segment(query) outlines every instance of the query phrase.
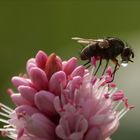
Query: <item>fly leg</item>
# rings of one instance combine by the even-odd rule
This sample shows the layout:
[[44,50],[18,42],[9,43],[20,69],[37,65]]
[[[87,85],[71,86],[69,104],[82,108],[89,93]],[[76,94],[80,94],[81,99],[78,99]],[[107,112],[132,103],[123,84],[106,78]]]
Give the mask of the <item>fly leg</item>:
[[118,62],[119,61],[115,58],[111,60],[115,63],[115,67],[114,70],[112,74],[112,80],[108,82],[112,82],[114,80],[116,71],[119,69],[120,65]]
[[[87,61],[83,66],[86,66],[86,68],[88,68],[91,66],[89,63],[90,63],[90,60]],[[89,65],[88,64],[89,64]],[[88,66],[87,65],[88,65]]]
[[105,71],[106,70],[109,63],[109,59],[107,59],[105,67],[103,72],[102,75],[104,75]]
[[99,64],[94,74],[95,75],[96,75],[102,63],[102,58],[100,58]]

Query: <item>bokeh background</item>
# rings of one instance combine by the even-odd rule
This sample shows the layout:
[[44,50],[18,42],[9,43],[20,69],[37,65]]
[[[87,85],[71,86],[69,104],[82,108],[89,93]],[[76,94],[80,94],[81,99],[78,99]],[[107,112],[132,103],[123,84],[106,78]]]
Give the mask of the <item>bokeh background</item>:
[[[140,138],[140,91],[140,44],[140,2],[136,0],[126,0],[122,1],[116,0],[99,0],[97,1],[91,0],[36,0],[32,1],[28,0],[8,0],[1,0],[0,3],[0,101],[12,107],[13,107],[12,102],[11,104],[10,99],[6,93],[7,88],[12,87],[11,81],[11,77],[20,73],[24,73],[27,59],[31,57],[34,57],[38,50],[43,50],[49,54],[55,52],[59,55],[64,59],[68,59],[72,56],[78,57],[81,46],[73,41],[72,42],[71,37],[76,36],[87,38],[101,38],[107,36],[111,36],[118,37],[128,42],[132,47],[135,53],[135,57],[133,65],[132,63],[126,68],[122,68],[117,72],[115,81],[120,89],[124,90],[129,98],[129,102],[135,105],[135,109],[131,111],[121,120],[121,124],[119,129],[112,137],[113,140],[139,140]],[[0,137],[0,140],[9,140],[8,138],[4,138]]]

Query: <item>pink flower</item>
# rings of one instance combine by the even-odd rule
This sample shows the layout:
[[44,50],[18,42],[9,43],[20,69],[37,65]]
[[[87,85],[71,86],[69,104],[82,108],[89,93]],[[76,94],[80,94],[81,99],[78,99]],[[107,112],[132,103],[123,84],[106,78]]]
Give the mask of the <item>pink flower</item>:
[[[15,140],[109,140],[111,135],[116,131],[119,125],[119,121],[125,113],[133,107],[129,106],[126,98],[123,91],[117,89],[116,85],[113,83],[108,83],[108,81],[111,77],[112,71],[110,67],[106,70],[106,74],[101,77],[102,78],[98,78],[93,74],[96,64],[96,60],[94,60],[93,65],[90,69],[86,69],[83,65],[77,66],[77,58],[73,57],[67,61],[63,61],[54,53],[49,56],[42,51],[39,51],[35,58],[28,59],[26,70],[27,68],[27,74],[23,76],[15,76],[12,78],[12,82],[17,89],[17,93],[9,89],[8,92],[13,102],[16,106],[14,110],[10,108],[1,103],[1,110],[0,115],[3,116],[0,121],[6,124],[0,130],[3,136],[5,136]],[[122,109],[119,109],[121,105]]]

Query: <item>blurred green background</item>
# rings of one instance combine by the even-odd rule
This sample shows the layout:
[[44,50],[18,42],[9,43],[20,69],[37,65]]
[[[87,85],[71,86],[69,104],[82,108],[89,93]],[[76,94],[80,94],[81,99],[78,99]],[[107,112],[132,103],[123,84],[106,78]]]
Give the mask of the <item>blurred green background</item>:
[[[78,54],[81,48],[82,47],[70,39],[74,36],[89,38],[101,38],[107,36],[115,36],[127,41],[132,47],[135,53],[135,62],[131,64],[126,68],[122,68],[117,72],[115,81],[120,89],[122,89],[126,92],[130,102],[136,106],[134,110],[130,111],[121,121],[121,125],[117,132],[113,135],[112,140],[139,140],[140,138],[140,101],[139,103],[140,97],[140,83],[139,77],[140,61],[140,50],[139,46],[140,42],[140,2],[136,1],[128,0],[121,1],[109,0],[101,0],[97,1],[91,0],[47,0],[39,0],[29,1],[16,0],[18,1],[10,0],[1,0],[0,3],[0,72],[0,101],[8,105],[12,106],[12,105],[6,92],[7,88],[11,87],[12,85],[10,81],[12,76],[21,73],[25,73],[25,67],[27,59],[34,56],[38,50],[43,50],[49,54],[55,52],[59,55],[64,59],[68,59],[72,56],[78,57]],[[0,140],[10,140],[7,138],[1,138],[0,136]]]

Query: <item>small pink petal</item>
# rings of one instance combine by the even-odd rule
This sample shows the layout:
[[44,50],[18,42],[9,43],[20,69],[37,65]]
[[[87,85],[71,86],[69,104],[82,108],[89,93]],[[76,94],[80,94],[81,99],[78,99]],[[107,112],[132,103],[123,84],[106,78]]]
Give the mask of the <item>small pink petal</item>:
[[88,128],[88,124],[87,120],[83,117],[84,116],[77,113],[76,112],[75,107],[74,109],[71,105],[67,105],[66,110],[63,114],[60,120],[59,124],[56,128],[56,132],[57,136],[63,139],[78,140],[84,139],[84,135],[86,132]]
[[23,136],[24,132],[24,128],[20,128],[22,129],[19,129],[17,136],[17,140],[18,140]]
[[12,93],[11,98],[15,105],[20,106],[21,105],[25,105],[23,104],[27,105],[31,105],[32,104],[20,95],[22,94],[13,94]]
[[88,128],[90,129],[88,130],[84,140],[104,140],[103,135],[102,137],[102,133],[100,129],[101,128],[95,127],[90,127],[92,128]]
[[27,127],[26,125],[27,130],[29,133],[41,138],[46,138],[46,140],[54,140],[55,138],[55,134],[54,129],[55,131],[55,125],[45,116],[40,113],[36,113],[32,115],[31,120],[29,123],[27,121]]
[[57,126],[55,131],[56,131],[57,136],[64,140],[66,140],[68,138],[66,134],[65,133],[64,128],[60,125]]
[[30,116],[31,116],[35,113],[39,113],[39,109],[38,111],[36,108],[29,105],[20,105],[22,106],[18,106],[15,110],[17,114],[17,115],[21,113],[25,113]]
[[61,93],[61,89],[65,87],[66,83],[66,76],[64,72],[62,71],[57,71],[59,72],[55,72],[52,76],[49,82],[49,90],[56,95],[58,95],[58,97]]
[[32,58],[28,60],[26,65],[26,69],[28,74],[30,73],[30,69],[34,67],[36,67],[35,58]]
[[104,140],[111,140],[109,137]]
[[76,133],[72,133],[69,137],[70,140],[82,140],[84,136],[79,132],[74,132]]
[[103,136],[106,137],[111,136],[117,129],[119,125],[119,122],[117,118],[115,119],[114,120],[114,121],[110,123],[110,124],[106,126],[107,125],[103,126],[102,127]]
[[102,114],[96,115],[91,118],[90,119],[90,124],[93,125],[100,126],[101,125],[105,125],[110,123],[115,119],[114,115],[113,115],[109,113],[105,113],[107,114]]
[[39,68],[36,67],[35,69],[35,67],[30,70],[30,75],[31,79],[35,86],[37,90],[46,89],[47,89],[48,85],[48,80],[46,75],[44,71]]
[[55,109],[58,113],[62,113],[60,112],[63,111],[60,100],[59,96],[55,96],[54,101],[54,105]]
[[49,80],[53,74],[58,71],[62,70],[62,60],[54,53],[51,54],[51,56],[50,54],[47,60],[47,62],[45,68],[45,72]]
[[39,51],[36,56],[35,59],[36,59],[36,63],[39,68],[44,69],[47,61],[47,57],[48,57],[46,53],[42,51]]
[[36,67],[36,64],[32,63],[29,63],[26,68],[28,74],[30,74],[30,70],[34,67]]
[[49,116],[51,116],[55,114],[56,114],[56,112],[53,104],[54,98],[55,96],[51,93],[47,91],[42,91],[44,90],[40,91],[37,93],[36,92],[35,99],[35,103],[39,110],[43,112]]
[[13,85],[17,87],[21,85],[28,86],[32,85],[30,84],[32,83],[28,81],[30,80],[22,77],[14,76],[12,79],[12,81]]
[[76,68],[77,64],[77,58],[73,57],[72,58],[67,61],[67,62],[63,64],[63,70],[67,75],[71,74],[74,69]]
[[84,76],[85,70],[84,66],[79,66],[75,68],[71,74],[71,77],[78,76],[83,77]]
[[27,65],[29,63],[34,63],[35,65],[35,58],[31,58],[27,61]]
[[28,86],[19,86],[18,89],[21,95],[22,96],[32,104],[34,104],[34,96],[37,91],[35,89]]
[[76,89],[79,89],[82,83],[82,79],[83,80],[80,76],[76,76],[68,83],[67,87],[73,91]]

